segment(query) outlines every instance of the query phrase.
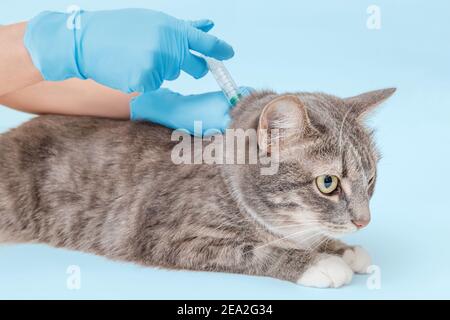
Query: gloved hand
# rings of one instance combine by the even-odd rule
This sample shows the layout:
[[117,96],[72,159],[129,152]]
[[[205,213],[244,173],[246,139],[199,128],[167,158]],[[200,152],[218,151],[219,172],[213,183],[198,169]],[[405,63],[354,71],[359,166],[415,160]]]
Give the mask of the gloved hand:
[[[159,89],[159,90],[142,94],[134,98],[130,104],[130,118],[134,121],[148,121],[160,124],[173,129],[184,129],[196,136],[213,134],[224,130],[228,127],[230,120],[229,112],[231,108],[224,94],[220,91],[186,96],[173,92],[168,89]],[[242,94],[248,94],[254,89],[243,87],[241,90]],[[201,127],[194,130],[194,121],[201,121]]]
[[207,33],[213,26],[213,22],[209,20],[191,22],[180,20],[160,12],[144,9],[124,9],[122,10],[90,12],[80,10],[74,18],[69,14],[53,12],[44,12],[29,21],[24,41],[35,65],[40,71],[45,80],[59,81],[74,77],[84,79],[91,79],[103,85],[129,93],[136,91],[141,92],[155,90],[159,88],[164,80],[173,80],[177,78],[181,69],[197,79],[207,74],[207,63],[201,58],[191,53],[190,49],[219,60],[231,58],[234,54],[232,47],[223,41]]

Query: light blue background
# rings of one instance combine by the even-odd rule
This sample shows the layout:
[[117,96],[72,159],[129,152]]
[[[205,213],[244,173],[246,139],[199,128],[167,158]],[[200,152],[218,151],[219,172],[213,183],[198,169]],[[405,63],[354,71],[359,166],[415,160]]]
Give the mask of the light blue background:
[[[341,1],[242,1],[238,0],[208,1],[129,1],[79,1],[75,3],[86,9],[141,7],[158,9],[182,18],[191,19],[207,17],[217,22],[214,33],[228,40],[236,49],[236,57],[227,64],[238,83],[260,88],[272,88],[278,90],[322,91],[342,96],[353,95],[368,90],[394,86],[399,90],[371,120],[370,124],[377,128],[377,140],[384,156],[380,164],[377,191],[372,203],[373,222],[367,229],[349,238],[349,242],[365,245],[381,270],[381,290],[369,290],[366,286],[367,276],[356,276],[352,284],[341,289],[309,289],[273,279],[223,274],[167,271],[114,262],[95,256],[34,245],[0,247],[0,298],[159,298],[163,299],[178,298],[290,299],[369,298],[450,298],[450,212],[449,208],[450,188],[450,130],[450,37],[450,3],[446,1],[367,1],[363,0]],[[56,1],[3,0],[0,4],[0,23],[4,24],[27,19],[44,9],[63,10],[75,1]],[[211,76],[197,82],[184,76],[178,81],[168,85],[181,92],[198,92],[217,89]],[[0,131],[16,126],[30,116],[0,107]],[[66,270],[69,265],[80,265],[82,275],[81,290],[66,289]],[[371,3],[381,7],[381,30],[369,30],[366,26],[367,8]]]

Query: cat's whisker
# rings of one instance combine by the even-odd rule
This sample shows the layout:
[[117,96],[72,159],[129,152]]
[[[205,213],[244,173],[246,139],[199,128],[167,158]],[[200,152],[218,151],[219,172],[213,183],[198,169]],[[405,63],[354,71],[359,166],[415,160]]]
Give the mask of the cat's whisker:
[[[265,218],[264,220],[269,221],[290,221],[301,222],[299,221],[294,220],[278,219],[269,219]],[[319,219],[309,219],[304,221],[307,221],[305,222],[309,221],[313,221],[317,222],[318,221],[323,221]]]
[[[265,222],[272,223],[280,222],[287,223],[292,223],[288,225],[271,225],[271,228],[275,229],[282,228],[294,227],[309,226],[313,226],[318,224],[318,222],[322,223],[322,220],[317,219],[310,219],[303,222],[278,219],[265,219]],[[230,217],[217,227],[214,229],[219,230],[228,224],[226,223],[231,223],[231,225],[235,222],[242,222],[242,217],[238,216],[234,217]],[[257,225],[260,227],[263,228],[265,227]]]
[[[254,251],[261,248],[265,247],[274,243],[276,243],[280,241],[285,240],[292,237],[297,236],[301,234],[304,234],[308,232],[313,232],[316,230],[320,230],[318,229],[308,229],[306,230],[302,230],[283,237],[278,239],[276,239],[267,243],[266,243],[263,245],[256,247],[249,251],[248,252]],[[320,232],[316,232],[318,233],[312,235],[317,236],[317,234],[322,233]],[[310,238],[309,237],[303,240],[305,240],[305,241]]]
[[304,263],[304,260],[309,257],[310,257],[310,254],[315,250],[313,247],[314,245],[318,240],[320,244],[320,242],[323,238],[323,233],[319,230],[320,231],[316,233],[306,239],[303,240],[305,243],[310,240],[313,239],[318,236],[319,238],[313,241],[313,243],[308,247],[303,256],[301,260],[302,260],[302,263]]
[[271,228],[274,229],[280,229],[293,228],[298,227],[296,228],[305,227],[310,227],[319,226],[320,224],[313,222],[315,223],[301,223],[291,224],[275,225],[271,225]]
[[295,223],[303,223],[316,222],[320,222],[323,220],[306,220],[302,221],[294,220],[274,220],[268,219],[264,221],[271,222],[283,222],[290,223],[288,222]]
[[308,220],[302,221],[286,220],[276,220],[266,219],[263,221],[270,222],[276,222],[293,223],[315,223],[322,222],[322,220]]
[[313,226],[318,224],[316,223],[312,223],[308,224],[293,224],[289,225],[275,226],[271,226],[276,229],[279,228],[285,228],[296,227],[309,226]]
[[329,239],[325,237],[326,238],[322,238],[317,240],[311,244],[309,251],[310,252],[314,251],[321,246],[322,242],[323,244],[324,242],[329,240]]
[[246,252],[251,252],[265,247],[278,242],[289,238],[290,237],[304,233],[311,230],[302,230],[289,235],[285,236],[281,238],[270,241],[262,245],[256,247],[251,250],[250,250]]
[[306,242],[310,240],[315,238],[317,236],[321,236],[323,235],[321,231],[320,232],[320,228],[319,231],[304,239],[301,240],[305,242]]
[[[302,263],[304,263],[304,260],[308,257],[309,257],[311,253],[320,247],[323,242],[331,240],[325,237],[324,238],[320,238],[314,241],[306,251],[302,259]],[[323,235],[320,231],[319,233],[323,236]]]
[[325,239],[320,239],[317,243],[316,245],[312,246],[306,251],[304,256],[302,258],[302,263],[304,263],[304,260],[312,255],[322,244],[322,243],[326,241]]

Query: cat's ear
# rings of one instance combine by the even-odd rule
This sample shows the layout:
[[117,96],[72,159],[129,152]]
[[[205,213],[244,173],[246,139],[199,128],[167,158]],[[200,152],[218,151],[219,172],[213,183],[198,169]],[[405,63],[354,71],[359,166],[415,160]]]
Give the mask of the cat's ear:
[[311,130],[311,126],[307,111],[304,105],[296,95],[284,95],[276,98],[267,104],[260,115],[258,127],[258,147],[264,152],[270,153],[272,148],[275,143],[281,148],[287,146],[290,142],[297,141],[308,134]]
[[367,92],[353,97],[343,99],[346,105],[351,108],[351,112],[355,115],[356,118],[363,119],[369,114],[378,106],[394,94],[397,88],[389,88]]

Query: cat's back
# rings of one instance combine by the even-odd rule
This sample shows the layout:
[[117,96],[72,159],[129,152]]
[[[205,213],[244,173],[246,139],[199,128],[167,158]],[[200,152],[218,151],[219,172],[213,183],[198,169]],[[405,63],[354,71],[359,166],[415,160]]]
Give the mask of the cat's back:
[[87,117],[41,116],[33,119],[5,133],[0,136],[0,191],[2,198],[14,198],[37,194],[41,196],[58,193],[64,188],[75,194],[102,194],[106,197],[111,196],[112,191],[120,192],[131,186],[141,184],[144,177],[151,180],[160,172],[165,170],[170,163],[170,150],[174,147],[171,138],[171,130],[151,123],[136,123]]
[[171,130],[152,123],[105,119],[101,118],[89,117],[60,116],[56,115],[45,115],[36,117],[9,131],[0,135],[4,144],[8,141],[4,139],[25,140],[34,143],[44,138],[47,139],[53,138],[55,140],[74,139],[76,138],[81,140],[92,137],[99,138],[99,136],[104,135],[105,140],[112,140],[119,141],[131,138],[135,139],[140,138],[147,142],[152,143],[164,141],[170,141]]
[[157,157],[165,154],[173,147],[170,138],[171,130],[155,124],[86,117],[52,116],[41,116],[34,118],[18,127],[0,135],[0,157],[2,163],[14,161],[14,167],[26,168],[30,163],[35,164],[50,157],[62,157],[69,154],[76,155],[106,157],[115,153],[119,153],[123,156],[128,154],[127,158],[135,158],[144,152],[151,157]]

